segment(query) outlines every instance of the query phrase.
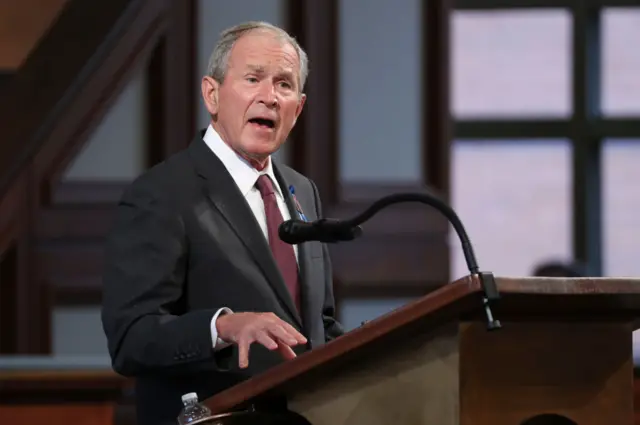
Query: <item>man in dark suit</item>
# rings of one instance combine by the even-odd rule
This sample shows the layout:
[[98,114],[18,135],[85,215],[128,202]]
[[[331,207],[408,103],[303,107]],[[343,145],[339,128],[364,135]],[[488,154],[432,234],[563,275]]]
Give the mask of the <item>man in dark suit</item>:
[[117,208],[115,222],[107,246],[102,318],[114,369],[122,375],[135,377],[139,425],[174,424],[181,407],[181,394],[196,391],[201,400],[290,358],[334,339],[343,332],[335,317],[330,261],[326,246],[313,241],[296,246],[284,244],[277,236],[277,225],[293,216],[314,220],[322,215],[317,189],[313,182],[288,167],[273,162],[270,155],[283,145],[304,105],[303,87],[307,72],[307,58],[302,48],[285,32],[268,24],[251,22],[226,30],[215,47],[202,87],[204,103],[212,117],[210,126],[196,137],[188,148],[140,176],[126,191]]

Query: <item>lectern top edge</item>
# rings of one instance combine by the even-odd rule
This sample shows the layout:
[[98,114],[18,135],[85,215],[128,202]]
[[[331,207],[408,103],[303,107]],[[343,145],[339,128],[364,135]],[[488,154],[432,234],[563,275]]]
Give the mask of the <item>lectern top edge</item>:
[[[510,277],[503,276],[495,278],[498,289],[501,293],[546,294],[552,295],[555,294],[608,294],[612,295],[617,294],[640,294],[640,278],[617,278],[588,277],[578,278],[548,277]],[[468,276],[462,279],[469,279]]]

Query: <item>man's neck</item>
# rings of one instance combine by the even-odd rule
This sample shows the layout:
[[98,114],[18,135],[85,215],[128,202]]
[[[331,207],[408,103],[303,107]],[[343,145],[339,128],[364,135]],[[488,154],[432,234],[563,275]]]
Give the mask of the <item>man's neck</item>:
[[241,155],[243,154],[237,153],[240,155],[252,165],[255,169],[259,171],[263,171],[268,165],[270,160],[270,157],[266,157],[265,159],[261,160],[256,159],[245,156]]
[[228,146],[239,156],[248,162],[254,168],[259,171],[263,171],[268,165],[270,160],[270,156],[263,158],[256,158],[234,148],[232,144],[228,142],[225,134],[215,121],[211,121],[211,125],[218,134],[223,142]]

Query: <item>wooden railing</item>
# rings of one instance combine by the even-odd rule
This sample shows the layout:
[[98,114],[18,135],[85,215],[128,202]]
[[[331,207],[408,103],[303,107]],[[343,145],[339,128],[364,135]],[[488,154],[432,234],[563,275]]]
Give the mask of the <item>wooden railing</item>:
[[135,425],[135,409],[132,398],[133,388],[131,381],[115,374],[110,368],[108,362],[80,358],[68,359],[54,359],[46,357],[22,358],[7,359],[0,356],[0,424],[25,425],[39,424],[60,425],[71,423],[82,425]]
[[[193,2],[189,0],[111,0],[107,2],[89,2],[82,0],[69,0],[52,26],[0,93],[0,127],[3,133],[0,148],[0,283],[0,354],[45,354],[50,351],[49,322],[51,300],[57,296],[50,282],[57,277],[43,273],[43,266],[58,261],[61,253],[42,250],[43,240],[55,245],[67,238],[64,229],[74,211],[56,204],[54,198],[61,176],[129,79],[131,74],[144,66],[150,81],[158,84],[147,115],[157,122],[157,147],[149,160],[157,161],[180,147],[193,136],[192,67],[192,26]],[[88,211],[86,217],[92,220],[95,210],[106,224],[104,209],[89,201],[83,203]],[[176,104],[176,113],[166,120],[169,98]],[[97,263],[92,275],[100,277]]]

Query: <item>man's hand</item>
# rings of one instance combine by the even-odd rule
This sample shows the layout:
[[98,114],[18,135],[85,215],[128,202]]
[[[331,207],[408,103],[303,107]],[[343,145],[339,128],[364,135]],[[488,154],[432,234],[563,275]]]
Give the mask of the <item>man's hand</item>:
[[297,356],[291,347],[308,342],[306,338],[288,323],[282,320],[272,313],[232,313],[219,316],[216,321],[216,326],[219,338],[227,342],[238,344],[239,354],[239,368],[247,368],[250,344],[256,342],[261,344],[270,350],[277,350],[287,359],[292,359]]

